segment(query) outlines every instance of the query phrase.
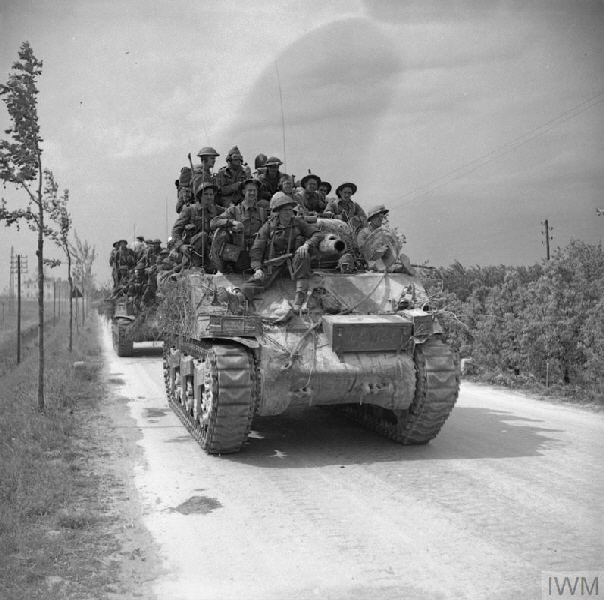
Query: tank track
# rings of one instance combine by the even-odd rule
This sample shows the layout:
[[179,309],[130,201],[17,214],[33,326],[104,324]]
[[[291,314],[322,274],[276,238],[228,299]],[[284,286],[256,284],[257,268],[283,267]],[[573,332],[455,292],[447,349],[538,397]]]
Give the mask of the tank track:
[[332,407],[347,417],[401,444],[425,444],[437,436],[456,403],[459,391],[460,377],[459,369],[453,354],[441,340],[433,338],[416,347],[414,357],[417,375],[415,399],[407,411],[393,411],[370,405],[347,404]]
[[179,376],[180,387],[176,391],[171,390],[168,362],[169,344],[164,343],[164,375],[167,397],[171,407],[193,437],[208,454],[226,454],[240,451],[247,440],[259,400],[259,379],[257,373],[257,363],[252,352],[240,345],[201,343],[194,340],[189,340],[180,345],[181,352],[196,359],[205,360],[207,364],[205,374],[201,413],[197,415],[194,408],[188,406],[188,386],[185,380],[185,389],[182,389],[182,380]]

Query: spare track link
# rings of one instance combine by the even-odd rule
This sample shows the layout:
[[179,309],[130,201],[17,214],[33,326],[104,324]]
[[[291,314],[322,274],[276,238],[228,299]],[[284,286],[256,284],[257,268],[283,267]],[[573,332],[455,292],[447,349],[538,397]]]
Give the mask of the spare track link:
[[[193,341],[188,341],[181,345],[181,351],[196,359],[205,359],[209,362],[213,401],[205,429],[200,424],[170,390],[169,369],[165,367],[164,373],[167,397],[171,407],[194,438],[208,454],[223,454],[239,452],[247,440],[259,399],[259,380],[257,374],[257,366],[253,353],[241,346],[223,344],[219,345],[203,344]],[[164,344],[165,358],[169,352],[169,346]]]
[[450,414],[457,400],[460,380],[459,370],[453,354],[448,347],[439,339],[431,339],[415,348],[415,362],[417,375],[415,399],[407,412],[399,417],[392,411],[377,409],[369,405],[349,404],[334,408],[349,418],[399,443],[406,444],[424,444],[436,437]]

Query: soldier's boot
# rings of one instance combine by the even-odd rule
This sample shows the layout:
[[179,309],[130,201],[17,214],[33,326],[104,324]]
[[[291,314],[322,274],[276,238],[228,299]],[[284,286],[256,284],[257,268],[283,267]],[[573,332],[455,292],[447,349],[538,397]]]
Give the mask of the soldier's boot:
[[218,294],[218,299],[228,305],[228,308],[231,313],[237,315],[245,313],[247,299],[239,287],[230,287],[228,288],[222,288]]
[[303,308],[306,301],[307,293],[309,285],[307,279],[298,279],[296,287],[296,294],[294,302],[293,309],[296,312],[300,312]]

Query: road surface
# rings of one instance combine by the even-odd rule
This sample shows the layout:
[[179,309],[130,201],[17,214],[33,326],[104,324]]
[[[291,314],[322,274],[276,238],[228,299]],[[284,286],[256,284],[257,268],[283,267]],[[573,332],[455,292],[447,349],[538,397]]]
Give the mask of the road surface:
[[316,408],[255,420],[251,440],[242,453],[224,457],[206,456],[172,412],[165,399],[160,349],[137,344],[133,358],[118,358],[112,350],[109,329],[102,330],[110,393],[125,405],[128,425],[137,431],[139,447],[131,468],[144,520],[162,565],[153,576],[152,591],[159,600],[242,599],[505,599],[550,597],[542,586],[548,574],[600,573],[600,592],[604,594],[604,527],[602,522],[604,433],[604,416],[592,410],[537,400],[516,393],[463,383],[459,402],[439,436],[425,447],[402,447],[331,413]]

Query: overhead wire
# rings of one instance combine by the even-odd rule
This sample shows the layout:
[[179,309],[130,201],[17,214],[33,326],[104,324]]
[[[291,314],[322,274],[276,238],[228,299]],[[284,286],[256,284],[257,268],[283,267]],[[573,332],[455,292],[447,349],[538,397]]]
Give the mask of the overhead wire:
[[[604,91],[603,91],[565,111],[556,117],[532,129],[528,132],[517,137],[443,175],[422,186],[393,199],[393,201],[401,200],[423,190],[428,190],[402,204],[409,204],[449,184],[463,176],[471,173],[513,150],[579,115],[604,102]],[[434,186],[438,181],[444,181],[440,185]],[[481,163],[474,167],[468,168],[476,163]],[[458,176],[450,177],[458,173]],[[567,118],[562,118],[569,115]]]

